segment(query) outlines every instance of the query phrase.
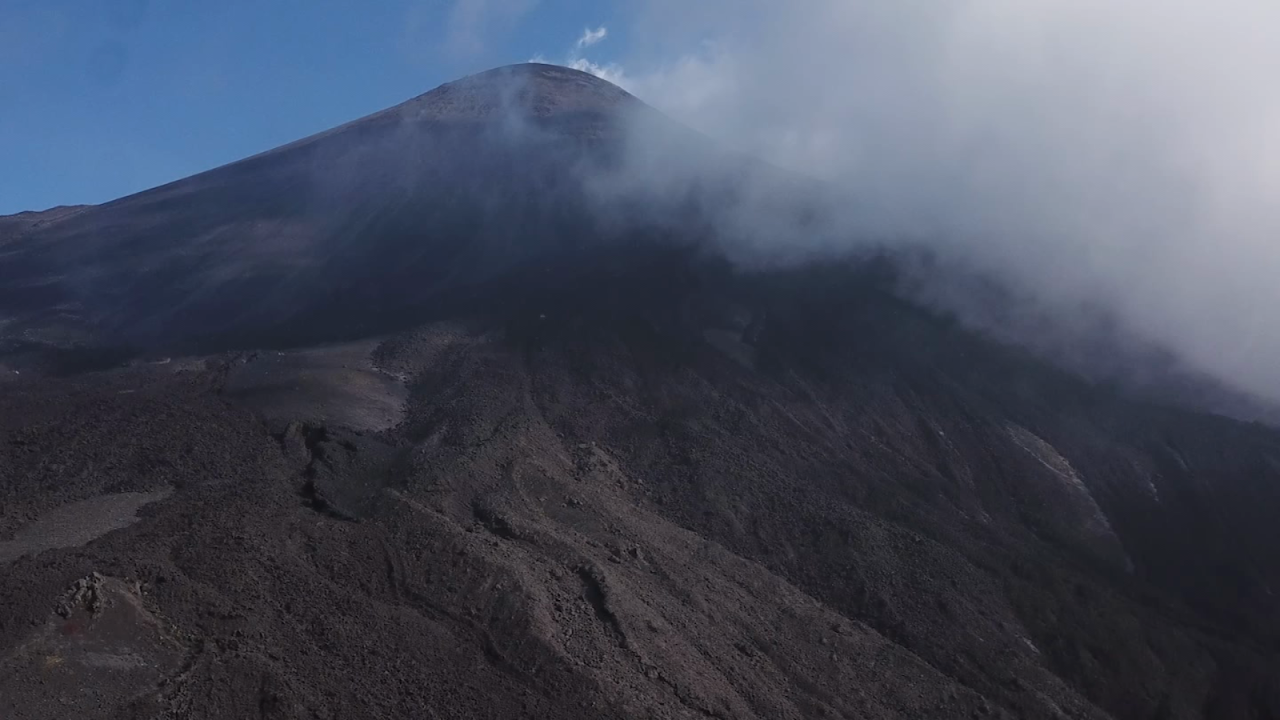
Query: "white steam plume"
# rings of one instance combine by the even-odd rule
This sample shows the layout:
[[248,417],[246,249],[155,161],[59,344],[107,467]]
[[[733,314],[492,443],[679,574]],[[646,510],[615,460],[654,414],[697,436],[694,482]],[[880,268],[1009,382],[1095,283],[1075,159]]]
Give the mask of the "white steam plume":
[[[629,21],[639,53],[606,69],[578,57],[580,68],[607,76],[677,118],[739,149],[834,183],[842,189],[842,242],[903,237],[932,244],[1062,309],[1085,304],[1104,307],[1135,332],[1167,346],[1195,367],[1257,394],[1280,399],[1280,85],[1279,4],[1262,0],[1226,0],[1210,3],[1175,0],[810,0],[798,4],[759,0],[647,0]],[[776,234],[773,241],[804,245],[810,237]]]

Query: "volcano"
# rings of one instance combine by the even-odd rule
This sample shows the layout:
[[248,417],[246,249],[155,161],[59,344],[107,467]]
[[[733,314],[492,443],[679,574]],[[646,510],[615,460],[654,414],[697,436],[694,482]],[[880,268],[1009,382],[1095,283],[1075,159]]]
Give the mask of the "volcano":
[[[0,266],[0,276],[13,279],[6,294],[6,339],[48,338],[53,347],[113,347],[122,351],[215,349],[262,344],[292,344],[366,334],[375,318],[381,329],[409,327],[457,290],[472,287],[522,265],[625,240],[620,235],[643,233],[643,227],[609,228],[584,200],[586,180],[617,164],[629,126],[662,119],[624,91],[575,70],[533,64],[498,69],[449,84],[393,108],[252,158],[98,207],[56,211],[14,221]],[[679,148],[681,129],[671,122],[662,144]]]
[[[245,160],[110,203],[0,217],[0,709],[5,718],[401,718],[1280,718],[1280,432],[1269,426],[1157,403],[1091,380],[902,298],[892,254],[746,266],[725,255],[719,210],[756,197],[803,221],[809,182],[723,150],[601,79],[565,68],[527,63],[458,80],[393,108]],[[633,184],[636,161],[701,169],[672,189]]]

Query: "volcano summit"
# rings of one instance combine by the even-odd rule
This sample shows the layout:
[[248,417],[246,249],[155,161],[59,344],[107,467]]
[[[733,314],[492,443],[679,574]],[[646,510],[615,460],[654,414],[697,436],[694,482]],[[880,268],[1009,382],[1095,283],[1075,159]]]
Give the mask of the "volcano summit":
[[[0,218],[0,715],[17,718],[479,718],[1280,718],[1280,433],[1267,426],[1152,402],[1082,377],[901,298],[893,254],[743,266],[722,253],[731,232],[714,222],[723,208],[760,200],[797,232],[813,226],[803,197],[817,185],[723,151],[601,79],[567,69],[530,63],[467,77],[380,113],[215,170],[106,204]],[[634,168],[673,162],[698,170],[675,187],[637,184]]]

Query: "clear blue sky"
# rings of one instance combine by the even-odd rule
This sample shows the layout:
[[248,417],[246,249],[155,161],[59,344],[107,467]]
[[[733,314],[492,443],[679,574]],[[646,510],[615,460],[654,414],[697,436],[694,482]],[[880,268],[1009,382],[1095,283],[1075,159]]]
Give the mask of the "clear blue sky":
[[[189,0],[0,0],[0,214],[67,204],[103,202],[242,158],[395,104],[465,74],[542,55],[561,59],[586,28],[610,24],[618,11],[616,3],[583,0]],[[622,49],[622,40],[610,38],[594,55],[605,60]]]

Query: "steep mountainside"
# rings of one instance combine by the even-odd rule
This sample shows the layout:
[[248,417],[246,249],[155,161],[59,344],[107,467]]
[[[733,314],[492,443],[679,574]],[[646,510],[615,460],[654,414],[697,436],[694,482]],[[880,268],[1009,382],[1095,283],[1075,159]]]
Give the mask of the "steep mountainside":
[[[580,163],[615,163],[625,126],[615,109],[639,102],[588,75],[534,65],[466,78],[399,107],[252,159],[107,205],[0,223],[0,310],[6,319],[0,403],[0,716],[19,717],[1143,718],[1280,718],[1280,433],[1267,426],[1136,401],[898,299],[892,259],[861,258],[766,270],[736,269],[704,242],[698,206],[606,221],[585,200]],[[332,148],[351,153],[350,182],[329,200],[304,205],[341,165]],[[380,182],[380,167],[414,173]],[[382,162],[396,147],[413,162]],[[673,126],[671,143],[692,142]]]
[[669,148],[689,148],[692,136],[619,89],[580,72],[548,66],[532,65],[499,69],[451,83],[394,108],[246,160],[101,206],[39,216],[43,222],[0,224],[0,276],[7,279],[0,339],[30,349],[115,346],[119,351],[289,344],[403,327],[431,313],[448,294],[524,263],[575,253],[583,247],[628,242],[649,232],[647,224],[606,223],[585,201],[584,181],[618,164],[628,126],[643,122]]

